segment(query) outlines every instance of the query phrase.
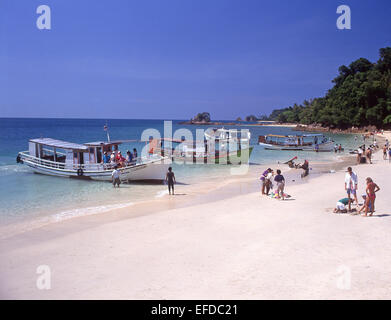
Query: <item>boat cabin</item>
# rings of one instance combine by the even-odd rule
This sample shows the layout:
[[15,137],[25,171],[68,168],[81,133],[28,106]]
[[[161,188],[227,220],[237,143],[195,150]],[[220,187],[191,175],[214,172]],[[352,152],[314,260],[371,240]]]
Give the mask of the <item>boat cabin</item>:
[[80,144],[63,141],[50,138],[40,138],[29,140],[29,156],[40,159],[44,161],[47,165],[52,164],[56,164],[63,168],[67,168],[72,167],[75,165],[82,165],[86,163],[85,159],[88,154],[88,147],[84,145]]
[[107,142],[101,141],[97,141],[95,142],[91,142],[83,144],[88,147],[88,152],[89,162],[92,163],[102,163],[103,155],[104,152],[107,152],[110,156],[111,152],[116,152],[119,150],[118,147],[123,142],[121,141],[117,141]]

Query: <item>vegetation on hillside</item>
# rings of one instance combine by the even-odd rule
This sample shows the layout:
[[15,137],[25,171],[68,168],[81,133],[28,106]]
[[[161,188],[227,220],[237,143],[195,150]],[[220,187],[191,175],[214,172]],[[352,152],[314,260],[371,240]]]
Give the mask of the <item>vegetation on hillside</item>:
[[338,76],[332,81],[334,85],[327,93],[324,97],[306,100],[300,105],[295,104],[287,108],[279,109],[274,110],[267,119],[285,123],[320,124],[327,127],[344,129],[352,127],[362,127],[370,125],[374,125],[379,128],[391,126],[391,47],[380,49],[380,58],[375,64],[364,58],[361,58],[351,63],[348,67],[344,65],[340,66]]

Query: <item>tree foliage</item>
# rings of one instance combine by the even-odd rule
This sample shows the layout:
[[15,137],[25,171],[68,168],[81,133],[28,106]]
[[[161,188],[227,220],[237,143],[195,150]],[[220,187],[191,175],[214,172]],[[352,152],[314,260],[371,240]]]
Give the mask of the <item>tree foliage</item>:
[[365,58],[361,58],[353,62],[348,66],[342,65],[339,69],[339,73],[336,78],[331,81],[335,84],[327,93],[324,97],[306,101],[299,105],[295,104],[291,107],[275,110],[270,114],[269,119],[281,122],[312,124],[316,123],[325,126],[344,129],[354,126],[359,127],[374,125],[379,128],[391,125],[391,47],[380,49],[380,57],[377,63],[372,63]]

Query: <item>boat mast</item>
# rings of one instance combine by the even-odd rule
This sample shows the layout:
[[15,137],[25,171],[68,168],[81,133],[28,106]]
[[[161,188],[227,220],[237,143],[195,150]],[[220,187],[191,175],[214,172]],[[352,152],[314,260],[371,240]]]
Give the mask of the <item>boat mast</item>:
[[107,140],[110,144],[110,137],[108,127],[107,122],[106,120],[106,125],[104,125],[104,131],[106,131],[107,136]]

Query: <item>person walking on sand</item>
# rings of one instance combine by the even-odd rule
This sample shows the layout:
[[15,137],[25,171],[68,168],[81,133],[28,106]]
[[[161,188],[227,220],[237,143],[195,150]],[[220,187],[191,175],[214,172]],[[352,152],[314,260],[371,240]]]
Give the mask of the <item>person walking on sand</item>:
[[386,160],[387,160],[387,147],[388,146],[384,145],[383,150],[383,159]]
[[176,182],[174,172],[172,171],[172,167],[169,167],[166,175],[166,179],[168,186],[169,193],[171,196],[171,190],[172,188],[172,193],[174,196],[174,185]]
[[116,186],[117,185],[119,189],[121,183],[120,178],[120,171],[119,171],[117,166],[115,166],[113,171],[112,174],[112,181],[114,189]]
[[285,179],[283,175],[281,174],[281,170],[278,169],[277,171],[277,175],[275,176],[274,181],[276,181],[277,185],[277,198],[281,198],[283,200],[285,199],[284,195]]
[[367,195],[365,210],[365,215],[366,217],[370,208],[371,210],[370,216],[372,216],[375,210],[375,206],[376,194],[380,189],[377,184],[373,182],[373,180],[369,177],[366,179],[367,185],[366,191]]
[[354,173],[351,167],[348,167],[347,172],[345,176],[345,189],[349,199],[351,193],[354,197],[355,202],[356,200],[356,204],[358,204],[357,194],[358,184],[358,178],[356,173]]
[[272,181],[273,175],[273,171],[272,169],[268,169],[268,173],[265,180],[266,185],[265,186],[266,190],[265,193],[268,197],[271,187],[272,189]]
[[361,160],[363,152],[362,147],[358,147],[357,152],[357,164],[360,164],[361,162]]
[[372,155],[372,151],[370,146],[366,151],[366,156],[370,164],[372,164],[372,159],[371,161]]

